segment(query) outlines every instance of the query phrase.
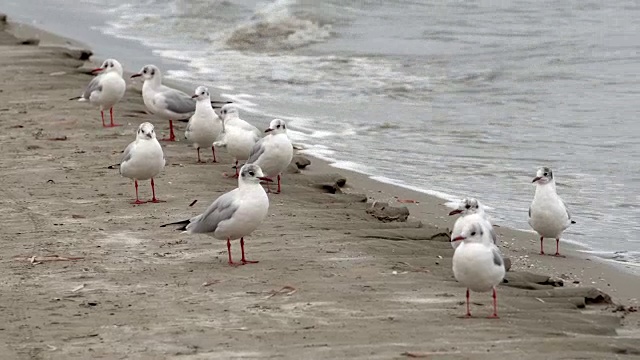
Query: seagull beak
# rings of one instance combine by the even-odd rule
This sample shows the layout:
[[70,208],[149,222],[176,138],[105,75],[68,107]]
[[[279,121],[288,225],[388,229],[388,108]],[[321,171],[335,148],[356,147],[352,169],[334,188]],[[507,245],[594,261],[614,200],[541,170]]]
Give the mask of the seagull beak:
[[104,70],[103,68],[94,68],[96,69],[92,69],[91,71],[92,75],[94,73],[100,72]]
[[263,132],[267,133],[273,131],[273,129],[269,128],[268,128]]
[[267,177],[258,177],[259,180],[269,182],[273,182],[273,180]]
[[460,241],[465,239],[466,238],[462,236],[458,236],[450,240],[450,242]]
[[130,78],[134,78],[142,76],[142,74],[140,73],[136,73],[138,74],[134,74],[130,76]]
[[449,213],[449,217],[450,216],[462,213],[463,211],[459,209],[457,209],[452,211]]
[[543,178],[538,176],[536,177],[532,180],[532,183],[534,183],[542,179]]
[[194,99],[198,97],[198,96],[199,95],[195,94],[190,98]]

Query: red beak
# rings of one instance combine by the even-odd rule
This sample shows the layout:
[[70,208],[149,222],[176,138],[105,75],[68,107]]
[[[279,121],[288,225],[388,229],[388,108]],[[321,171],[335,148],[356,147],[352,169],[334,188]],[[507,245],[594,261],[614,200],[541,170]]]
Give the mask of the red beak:
[[269,128],[268,128],[263,132],[267,133],[273,131],[273,129]]
[[532,182],[533,183],[534,183],[542,179],[542,177],[535,177]]
[[195,94],[190,98],[197,98],[198,96],[199,95]]
[[452,211],[449,213],[449,216],[455,215],[464,212],[461,210],[457,209]]
[[105,70],[102,68],[94,68],[96,69],[92,69],[91,72],[91,73],[95,73]]
[[268,182],[273,182],[273,180],[267,177],[260,177],[257,179]]
[[458,236],[450,240],[451,242],[460,241],[465,239],[466,238],[462,236]]
[[130,79],[131,78],[134,78],[142,76],[142,74],[140,73],[135,74],[131,75]]

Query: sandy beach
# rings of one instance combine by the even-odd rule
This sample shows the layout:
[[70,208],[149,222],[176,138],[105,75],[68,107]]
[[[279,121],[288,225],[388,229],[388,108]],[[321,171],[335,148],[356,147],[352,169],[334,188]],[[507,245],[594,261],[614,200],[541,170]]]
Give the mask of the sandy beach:
[[[370,180],[366,176],[333,168],[316,158],[301,172],[283,176],[283,194],[269,195],[271,203],[268,218],[247,240],[247,257],[260,263],[236,268],[228,267],[225,243],[206,236],[188,236],[159,225],[199,214],[217,196],[235,187],[235,180],[224,178],[221,173],[230,171],[231,158],[222,150],[217,163],[197,164],[195,150],[184,141],[162,144],[169,164],[156,180],[157,196],[167,202],[134,206],[129,203],[134,197],[133,183],[108,167],[119,162],[122,150],[133,140],[139,123],[153,121],[160,136],[168,131],[168,124],[145,113],[138,84],[133,84],[115,110],[116,121],[124,126],[112,129],[102,129],[98,108],[67,99],[79,95],[91,77],[82,70],[90,67],[79,50],[20,43],[26,37],[43,36],[20,28],[20,40],[2,23],[0,37],[0,103],[3,230],[1,234],[0,349],[3,359],[395,359],[418,357],[433,359],[640,359],[640,315],[636,312],[640,290],[638,277],[581,254],[564,244],[568,258],[538,256],[536,235],[498,227],[503,250],[513,265],[498,293],[500,320],[485,319],[491,308],[490,294],[472,294],[474,319],[459,318],[464,312],[464,289],[453,278],[448,233],[453,221],[441,199]],[[369,214],[374,202],[389,202],[386,208],[407,206],[411,216],[405,221],[383,221]],[[151,198],[149,183],[140,185],[141,198]],[[182,140],[185,123],[179,123],[178,137]],[[232,244],[233,255],[239,254],[239,243]],[[47,40],[55,43],[55,36],[47,33]],[[407,198],[419,203],[398,202]]]

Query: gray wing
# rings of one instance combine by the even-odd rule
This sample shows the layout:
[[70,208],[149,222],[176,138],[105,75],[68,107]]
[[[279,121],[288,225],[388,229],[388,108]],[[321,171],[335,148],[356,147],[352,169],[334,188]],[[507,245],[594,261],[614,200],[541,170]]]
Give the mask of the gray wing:
[[257,161],[261,155],[265,152],[265,146],[264,142],[265,138],[262,138],[258,141],[257,141],[252,149],[251,154],[249,158],[246,163],[251,164]]
[[229,219],[233,217],[234,213],[238,210],[238,206],[235,201],[234,193],[237,189],[222,195],[218,198],[206,209],[204,213],[193,218],[186,229],[192,233],[213,233],[221,222]]
[[130,160],[132,156],[134,147],[136,142],[132,142],[125,148],[121,162],[120,161],[121,164]]
[[168,110],[180,114],[185,114],[195,112],[195,100],[186,94],[182,92],[177,90],[172,89],[169,91],[163,92],[162,95],[165,103]]
[[496,266],[504,266],[504,264],[502,256],[500,253],[500,252],[496,247],[492,247],[492,249],[493,261]]
[[489,231],[490,233],[490,235],[493,241],[493,244],[497,246],[498,244],[498,239],[497,234],[494,229],[492,225],[490,224],[491,226]]
[[562,199],[561,200],[562,202],[566,212],[568,219],[571,220],[571,215],[568,209],[566,202]]
[[82,98],[89,100],[91,95],[94,91],[102,91],[102,86],[100,83],[99,76],[97,76],[92,79],[87,86],[82,95]]

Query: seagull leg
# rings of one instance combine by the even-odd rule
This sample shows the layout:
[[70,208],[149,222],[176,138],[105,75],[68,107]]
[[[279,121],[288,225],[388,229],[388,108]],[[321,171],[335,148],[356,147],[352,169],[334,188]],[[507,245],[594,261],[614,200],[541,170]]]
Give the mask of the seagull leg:
[[281,191],[281,176],[279,173],[277,176],[277,193],[278,195]]
[[239,176],[239,171],[238,160],[236,160],[235,165],[235,178],[238,178]]
[[198,163],[202,163],[200,155],[200,147],[197,147],[197,151],[198,161],[197,161]]
[[559,251],[559,243],[560,239],[558,238],[556,238],[556,251],[555,256],[558,257],[565,257],[565,256],[560,254]]
[[215,150],[215,148],[212,144],[213,161],[215,163],[217,162]]
[[131,204],[137,204],[135,205],[143,204],[146,202],[139,200],[138,191],[138,184],[137,180],[134,180],[135,189],[136,195],[136,199],[133,203],[132,201]]
[[106,123],[105,125],[104,115],[104,111],[103,110],[99,111],[101,112],[102,124],[103,127],[107,127]]
[[151,178],[152,197],[152,200],[148,202],[156,203],[165,202],[165,201],[157,199],[155,195],[155,187],[154,180],[155,179]]
[[116,124],[114,123],[113,112],[113,108],[110,108],[110,125],[108,125],[108,127],[112,127],[121,126],[120,124]]
[[241,246],[242,258],[241,260],[243,265],[246,264],[257,263],[260,261],[252,261],[246,260],[245,256],[244,247],[244,241],[243,237],[241,237],[240,242]]
[[494,286],[493,288],[493,296],[492,294],[493,302],[493,314],[487,318],[491,319],[499,319],[499,317],[497,313],[497,292]]
[[164,138],[160,140],[163,141],[168,141],[172,142],[176,141],[176,140],[173,127],[173,121],[171,120],[169,120],[170,128],[170,134],[168,138]]
[[470,310],[470,292],[469,288],[467,288],[466,293],[466,313],[464,317],[464,318],[468,318],[472,317]]
[[[240,266],[245,264],[234,263],[232,260],[231,249],[231,245],[230,240],[231,239],[227,238],[228,260],[228,264],[231,266],[235,267]],[[243,257],[244,259],[244,256]]]
[[543,239],[544,239],[541,235],[540,240],[540,255],[545,255],[543,245]]

